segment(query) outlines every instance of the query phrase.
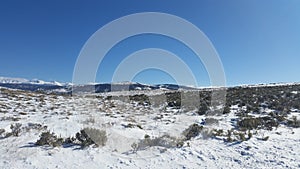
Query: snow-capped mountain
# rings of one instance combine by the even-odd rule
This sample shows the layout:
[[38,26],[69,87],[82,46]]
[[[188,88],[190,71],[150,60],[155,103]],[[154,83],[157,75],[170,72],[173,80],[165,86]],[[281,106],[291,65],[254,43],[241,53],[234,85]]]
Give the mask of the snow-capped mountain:
[[0,77],[0,83],[26,83],[29,81],[27,79],[19,78],[12,78],[4,77]]
[[76,92],[92,92],[99,93],[115,91],[121,91],[144,90],[159,90],[157,89],[166,90],[191,89],[197,89],[195,88],[189,87],[181,85],[171,84],[166,84],[150,85],[132,82],[102,83],[104,84],[96,83],[90,83],[82,85],[74,85],[71,83],[62,83],[54,81],[50,82],[42,81],[44,80],[34,79],[30,80],[21,78],[14,78],[0,77],[0,87],[5,87],[15,89],[27,90],[32,91],[60,92],[70,93],[71,91]]
[[[134,91],[134,90],[138,91],[161,90],[197,90],[202,89],[219,88],[217,87],[206,87],[208,88],[202,87],[200,88],[174,84],[160,84],[152,85],[144,84],[133,82],[124,82],[102,83],[91,83],[80,85],[75,85],[71,83],[62,83],[55,81],[48,82],[43,80],[35,79],[30,80],[22,78],[16,78],[0,77],[0,87],[5,87],[9,88],[16,89],[31,91],[43,91],[47,93],[55,92],[56,93],[73,93],[71,92],[80,93],[102,93],[116,91]],[[268,84],[247,85],[243,85],[232,87],[227,87],[230,88],[240,87],[244,88],[263,87],[284,86],[299,85],[300,83],[272,83]]]
[[30,80],[22,78],[16,78],[4,77],[0,77],[0,83],[5,84],[35,84],[46,85],[50,85],[63,86],[64,84],[54,81],[47,82],[42,80],[36,79],[32,79]]
[[68,92],[66,89],[68,88],[69,84],[65,84],[54,81],[50,82],[42,81],[44,80],[34,79],[30,80],[22,78],[16,78],[4,77],[0,77],[0,87],[5,87],[9,88],[16,89],[31,91],[40,91],[53,92],[60,91],[61,94],[62,90],[64,92]]

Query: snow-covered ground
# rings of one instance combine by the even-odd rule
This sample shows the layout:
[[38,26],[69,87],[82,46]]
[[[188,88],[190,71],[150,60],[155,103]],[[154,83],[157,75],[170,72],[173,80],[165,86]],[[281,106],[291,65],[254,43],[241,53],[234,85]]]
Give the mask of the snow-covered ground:
[[[177,138],[182,137],[182,132],[191,125],[195,123],[204,126],[209,129],[222,129],[226,131],[234,128],[233,121],[237,119],[236,113],[238,106],[232,106],[229,114],[220,115],[214,118],[219,122],[215,124],[209,124],[203,123],[207,117],[199,115],[192,111],[184,112],[179,109],[166,108],[162,105],[157,107],[130,102],[123,102],[119,100],[105,98],[110,93],[95,95],[73,96],[64,96],[29,92],[0,88],[0,128],[5,130],[0,138],[0,168],[109,168],[236,168],[300,168],[300,128],[292,128],[282,125],[272,131],[264,130],[256,130],[252,138],[243,142],[225,142],[221,137],[213,138],[200,135],[185,142],[182,147],[167,148],[155,146],[136,152],[132,151],[132,144],[136,143],[147,135],[151,137],[157,137],[167,134]],[[108,138],[105,146],[96,148],[92,146],[82,149],[78,145],[57,147],[41,146],[36,146],[35,142],[39,139],[41,132],[48,130],[63,138],[73,136],[85,127],[92,127],[106,130]],[[5,133],[11,132],[10,126],[17,123],[22,124],[21,135],[4,138]],[[110,95],[130,95],[130,92],[115,92]],[[298,110],[294,110],[289,116],[300,117]],[[268,141],[261,140],[268,135]],[[159,95],[165,91],[156,91]],[[138,91],[131,94],[142,94]]]

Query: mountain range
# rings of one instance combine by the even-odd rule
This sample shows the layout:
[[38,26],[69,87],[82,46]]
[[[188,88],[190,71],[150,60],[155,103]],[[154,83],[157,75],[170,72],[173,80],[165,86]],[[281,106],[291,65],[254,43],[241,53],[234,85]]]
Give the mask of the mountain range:
[[172,84],[164,84],[150,85],[132,82],[109,83],[92,83],[81,85],[75,85],[71,83],[61,83],[54,81],[48,82],[36,79],[31,80],[20,78],[16,78],[0,77],[0,87],[4,87],[13,89],[17,89],[29,91],[40,91],[50,93],[54,92],[55,93],[61,93],[80,92],[87,93],[85,92],[99,93],[115,91],[121,91],[144,90],[155,90],[159,89],[164,90],[169,90],[190,89],[198,89],[196,88],[182,85]]
[[[20,78],[0,77],[0,87],[3,87],[28,91],[37,91],[49,93],[70,93],[74,92],[79,93],[101,93],[115,91],[151,90],[196,90],[202,88],[196,87],[192,87],[183,85],[171,84],[158,84],[152,85],[144,84],[133,82],[106,83],[91,83],[80,85],[75,85],[71,83],[62,83],[55,81],[51,81],[49,82],[37,79],[27,80],[29,79]],[[267,84],[246,85],[234,86],[237,87],[248,88],[251,87],[263,87],[282,86],[299,85],[300,83],[271,83]],[[206,88],[212,88],[211,86]]]

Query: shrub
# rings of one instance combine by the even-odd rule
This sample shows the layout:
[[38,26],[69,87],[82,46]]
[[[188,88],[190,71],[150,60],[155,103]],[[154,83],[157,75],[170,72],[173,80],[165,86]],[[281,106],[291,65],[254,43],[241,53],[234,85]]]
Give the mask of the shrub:
[[107,140],[106,131],[93,128],[84,128],[84,129],[77,133],[76,134],[76,138],[80,143],[81,147],[86,147],[90,145],[95,144],[97,146],[104,146],[106,144]]
[[63,143],[64,144],[74,144],[76,142],[76,138],[72,137],[69,137],[65,139]]
[[0,129],[0,138],[4,137],[1,135],[5,133],[5,129]]
[[132,145],[131,143],[131,147],[133,150],[133,152],[137,152],[138,150],[138,144],[137,143],[133,143]]
[[82,146],[80,147],[86,147],[90,145],[94,144],[94,141],[88,136],[84,130],[79,131],[81,132],[76,133],[76,136],[75,136],[77,140],[78,140],[80,145]]
[[11,135],[17,137],[19,136],[21,132],[21,128],[22,124],[18,123],[14,124],[16,125],[11,124],[10,128],[12,131],[11,130]]
[[240,141],[246,141],[245,134],[241,132],[239,133],[238,133]]
[[197,114],[200,115],[205,115],[209,109],[209,108],[206,103],[201,103],[198,109]]
[[150,101],[148,96],[144,94],[139,94],[141,95],[137,95],[129,96],[129,98],[130,100],[138,102],[139,105],[150,105]]
[[253,135],[249,129],[248,134],[248,140],[252,138]]
[[84,128],[84,129],[77,133],[76,134],[74,139],[74,137],[70,137],[65,139],[58,137],[53,133],[48,132],[50,131],[44,132],[42,133],[39,139],[35,144],[39,146],[50,145],[48,146],[56,147],[60,146],[63,144],[72,144],[79,145],[83,148],[88,146],[94,144],[97,146],[104,146],[107,140],[106,131],[98,130],[100,129],[88,128]]
[[50,133],[48,130],[47,132],[43,132],[40,137],[35,144],[39,146],[42,146],[47,145],[53,147],[57,147],[62,145],[64,141],[64,139],[62,138],[57,137],[54,133]]
[[223,114],[228,114],[232,111],[231,110],[229,106],[225,106],[223,112]]
[[23,129],[27,132],[31,130],[40,130],[45,129],[46,131],[47,127],[48,126],[42,126],[41,124],[35,123],[28,123],[28,126],[24,127]]
[[139,125],[135,125],[140,129],[143,129],[141,125],[137,124]]
[[245,118],[239,121],[238,122],[237,124],[239,128],[246,129],[256,129],[262,124],[259,118]]
[[199,126],[198,124],[193,124],[190,126],[185,130],[184,130],[182,134],[185,138],[185,140],[190,140],[190,139],[199,135],[203,129],[203,126]]
[[262,139],[263,141],[267,141],[269,138],[269,136],[264,137]]
[[231,137],[232,135],[232,131],[230,130],[227,131],[227,136],[226,141],[229,142],[233,142],[233,139]]
[[129,124],[122,124],[122,126],[124,126],[126,128],[134,128],[135,125],[131,123],[127,123]]
[[279,124],[277,120],[276,122],[276,119],[269,117],[265,116],[267,117],[249,118],[245,118],[239,121],[238,121],[237,125],[239,129],[244,130],[261,129],[273,130],[272,129],[272,127],[278,127]]
[[164,94],[166,95],[166,98],[168,106],[174,108],[179,109],[181,106],[181,92],[172,92]]
[[300,121],[299,119],[298,121],[296,116],[294,116],[293,115],[292,120],[288,120],[287,123],[287,124],[289,127],[298,128],[300,127]]
[[168,135],[164,135],[160,137],[158,137],[151,139],[149,135],[145,135],[144,139],[140,140],[138,143],[134,143],[130,146],[132,147],[134,152],[141,150],[144,150],[149,147],[153,147],[155,146],[167,148],[182,147],[183,145],[183,140],[178,139],[174,137],[172,137]]
[[223,136],[223,130],[222,129],[216,130],[218,129],[215,129],[212,131],[214,136]]

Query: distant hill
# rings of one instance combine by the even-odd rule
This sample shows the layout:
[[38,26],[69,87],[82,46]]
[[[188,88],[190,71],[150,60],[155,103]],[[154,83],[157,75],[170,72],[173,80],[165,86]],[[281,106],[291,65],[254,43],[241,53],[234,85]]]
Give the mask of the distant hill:
[[195,88],[182,85],[170,84],[166,84],[150,85],[130,82],[118,83],[91,84],[79,85],[74,85],[70,83],[48,82],[43,81],[38,79],[30,80],[19,78],[12,78],[0,77],[0,87],[4,87],[13,89],[17,89],[31,91],[43,91],[49,93],[53,92],[58,93],[68,93],[72,92],[87,93],[85,92],[92,93],[99,93],[115,91],[121,91],[144,90],[157,90],[159,89],[164,90],[168,90],[191,89],[197,89]]

